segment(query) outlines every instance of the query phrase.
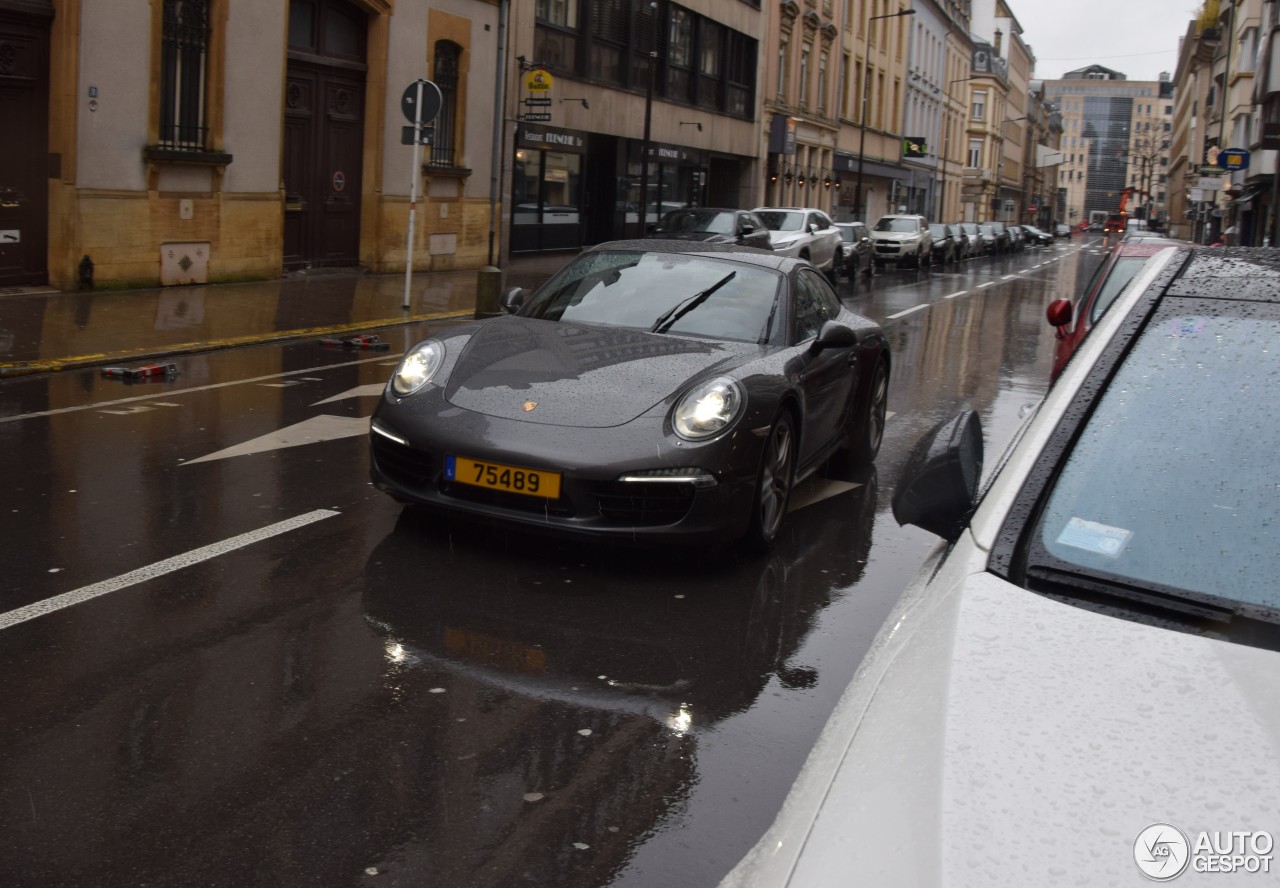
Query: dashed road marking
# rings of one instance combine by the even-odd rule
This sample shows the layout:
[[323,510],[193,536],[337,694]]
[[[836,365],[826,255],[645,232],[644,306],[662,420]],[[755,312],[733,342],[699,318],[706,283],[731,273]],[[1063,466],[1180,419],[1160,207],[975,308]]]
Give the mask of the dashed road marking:
[[295,517],[169,558],[107,580],[96,583],[0,614],[0,630],[58,611],[103,595],[129,587],[194,565],[325,519],[342,514],[328,509],[319,509]]

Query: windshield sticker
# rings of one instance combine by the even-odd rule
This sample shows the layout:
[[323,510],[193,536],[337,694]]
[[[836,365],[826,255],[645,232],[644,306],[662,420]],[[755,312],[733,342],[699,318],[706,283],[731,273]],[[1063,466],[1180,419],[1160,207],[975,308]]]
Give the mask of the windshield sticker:
[[1058,538],[1058,543],[1109,557],[1118,557],[1123,551],[1132,536],[1132,531],[1114,527],[1076,517],[1070,520]]
[[1177,337],[1194,337],[1199,335],[1204,329],[1207,323],[1207,318],[1199,316],[1189,316],[1170,320],[1170,335]]

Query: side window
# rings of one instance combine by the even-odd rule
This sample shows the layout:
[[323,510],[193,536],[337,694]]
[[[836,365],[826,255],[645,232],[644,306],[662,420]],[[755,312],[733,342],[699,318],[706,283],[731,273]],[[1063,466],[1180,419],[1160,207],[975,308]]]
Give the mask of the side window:
[[822,213],[812,213],[810,216],[810,221],[820,230],[826,230],[830,225],[829,221]]
[[795,341],[799,343],[815,338],[818,334],[824,322],[837,316],[840,310],[839,300],[819,275],[810,269],[803,268],[798,270],[796,280],[795,319]]
[[160,66],[159,145],[168,149],[201,151],[206,148],[207,123],[205,90],[210,32],[208,3],[184,3],[179,0],[165,0],[163,6]]

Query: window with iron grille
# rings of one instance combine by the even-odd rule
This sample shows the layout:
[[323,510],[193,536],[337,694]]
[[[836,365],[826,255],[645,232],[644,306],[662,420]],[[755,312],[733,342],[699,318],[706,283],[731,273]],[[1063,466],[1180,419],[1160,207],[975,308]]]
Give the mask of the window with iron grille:
[[435,121],[435,133],[429,162],[431,166],[456,167],[455,141],[456,135],[456,116],[461,47],[450,41],[438,41],[434,47],[433,81],[439,89],[442,97],[441,106]]
[[160,80],[161,88],[158,143],[163,148],[203,152],[207,133],[205,99],[206,73],[209,32],[209,0],[164,0]]

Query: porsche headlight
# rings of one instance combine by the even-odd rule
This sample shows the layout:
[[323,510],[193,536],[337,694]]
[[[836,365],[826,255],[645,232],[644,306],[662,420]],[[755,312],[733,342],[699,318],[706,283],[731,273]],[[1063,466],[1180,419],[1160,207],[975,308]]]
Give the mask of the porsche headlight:
[[445,353],[443,343],[429,339],[404,356],[395,370],[391,381],[392,389],[397,395],[406,396],[413,394],[429,383],[442,364]]
[[679,400],[672,414],[672,423],[677,434],[686,439],[699,440],[718,434],[730,426],[741,413],[745,402],[745,396],[738,382],[727,377],[719,377],[692,389]]

